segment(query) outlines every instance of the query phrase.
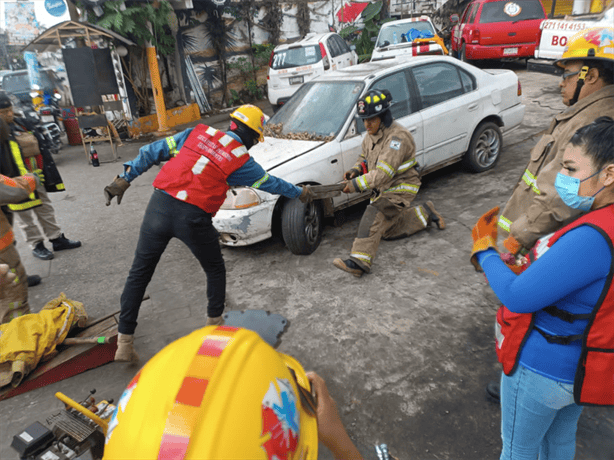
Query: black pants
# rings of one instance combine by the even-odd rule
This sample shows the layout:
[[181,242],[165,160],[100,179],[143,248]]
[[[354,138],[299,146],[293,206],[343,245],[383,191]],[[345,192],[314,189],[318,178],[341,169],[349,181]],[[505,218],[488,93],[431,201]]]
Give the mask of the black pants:
[[134,334],[137,324],[137,317],[143,297],[157,265],[171,238],[175,237],[185,243],[199,261],[207,277],[208,316],[213,317],[220,316],[224,309],[226,282],[225,267],[218,239],[219,235],[212,224],[212,218],[210,214],[193,205],[180,201],[157,189],[150,199],[141,228],[135,256],[121,298],[121,310],[118,331],[124,334]]

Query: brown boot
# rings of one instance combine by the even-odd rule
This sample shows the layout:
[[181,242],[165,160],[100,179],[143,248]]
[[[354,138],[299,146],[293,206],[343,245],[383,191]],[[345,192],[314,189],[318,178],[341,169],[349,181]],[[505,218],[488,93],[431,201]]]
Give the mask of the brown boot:
[[224,325],[224,319],[222,315],[221,315],[217,317],[207,317],[206,324],[206,326],[220,326]]
[[134,335],[130,334],[125,334],[119,333],[118,338],[117,345],[118,345],[114,360],[122,362],[132,362],[140,360],[136,352],[135,352],[133,343],[134,341]]
[[333,261],[334,266],[342,270],[352,274],[356,277],[360,277],[364,274],[364,270],[357,264],[353,260],[349,259],[345,260],[345,261],[339,258],[335,258]]
[[425,208],[429,214],[429,221],[435,223],[436,226],[441,230],[445,229],[446,226],[445,221],[442,215],[436,211],[434,205],[431,201],[427,201],[424,205],[424,209]]

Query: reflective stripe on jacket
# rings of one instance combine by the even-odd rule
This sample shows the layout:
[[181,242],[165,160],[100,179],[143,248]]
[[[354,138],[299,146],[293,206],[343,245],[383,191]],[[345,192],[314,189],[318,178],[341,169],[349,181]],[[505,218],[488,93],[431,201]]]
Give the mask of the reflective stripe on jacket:
[[[574,315],[558,308],[554,305],[543,310],[547,313],[559,317],[567,317],[566,321],[583,320],[588,319],[588,324],[582,336],[554,337],[545,335],[546,340],[556,340],[560,343],[569,343],[574,340],[582,340],[582,350],[575,375],[574,388],[574,397],[576,404],[614,406],[614,330],[612,326],[614,319],[614,264],[613,264],[599,300],[589,315]],[[537,328],[534,324],[536,313],[514,313],[502,305],[497,313],[496,330],[496,351],[500,362],[506,375],[512,375],[517,367],[522,349],[531,332]],[[614,255],[614,204],[588,213],[556,232],[549,238],[545,248],[537,242],[531,252],[533,260],[542,254],[567,232],[581,225],[588,225],[598,230],[607,240],[610,250]]]
[[191,132],[177,155],[169,160],[162,168],[153,183],[154,187],[163,190],[172,196],[178,199],[194,205],[213,215],[217,212],[224,201],[229,187],[226,181],[229,175],[246,163],[250,157],[245,146],[227,134],[205,125],[199,123]]
[[[31,157],[26,160],[30,160],[30,167],[34,161],[34,168],[28,169],[24,163],[24,160],[21,154],[21,151],[17,142],[13,140],[9,140],[9,143],[13,160],[18,169],[21,176],[23,176],[34,170],[32,169],[39,169],[36,161],[36,157]],[[29,200],[22,203],[14,204],[8,204],[8,208],[12,211],[23,211],[38,206],[42,205],[42,201],[38,197],[38,195],[35,190],[28,196]]]

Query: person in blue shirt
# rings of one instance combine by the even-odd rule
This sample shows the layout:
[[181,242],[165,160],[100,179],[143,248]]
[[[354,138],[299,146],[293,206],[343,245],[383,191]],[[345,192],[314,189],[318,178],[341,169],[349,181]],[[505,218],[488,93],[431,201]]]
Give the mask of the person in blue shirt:
[[167,160],[153,183],[155,189],[145,213],[133,262],[121,298],[121,310],[118,328],[118,346],[115,361],[138,361],[133,345],[138,313],[143,297],[157,265],[170,240],[175,237],[185,243],[199,261],[207,277],[207,325],[223,324],[222,314],[225,306],[226,271],[218,239],[219,235],[212,223],[212,218],[222,205],[230,186],[247,186],[307,202],[314,197],[309,187],[299,187],[268,174],[247,152],[256,143],[263,141],[264,114],[257,106],[243,105],[231,114],[230,130],[223,132],[201,124],[177,134],[142,147],[134,160],[124,163],[124,172],[104,189],[107,207],[115,196],[118,204],[132,181],[151,167]]
[[[504,369],[501,379],[501,418],[503,447],[500,460],[573,460],[575,452],[577,424],[584,404],[614,405],[614,376],[611,361],[614,351],[614,332],[611,327],[614,317],[613,253],[614,227],[614,120],[609,117],[600,117],[592,123],[578,130],[563,154],[562,168],[555,181],[556,190],[566,205],[588,213],[564,228],[539,240],[531,252],[532,263],[519,275],[514,274],[501,258],[496,248],[497,219],[498,207],[481,217],[473,231],[474,245],[472,261],[477,268],[482,268],[492,289],[503,304],[497,315],[497,352]],[[522,321],[524,326],[514,329]]]

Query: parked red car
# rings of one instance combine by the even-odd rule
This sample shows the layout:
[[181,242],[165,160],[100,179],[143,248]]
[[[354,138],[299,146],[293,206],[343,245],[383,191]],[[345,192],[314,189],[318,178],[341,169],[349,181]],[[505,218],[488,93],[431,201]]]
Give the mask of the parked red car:
[[539,42],[541,22],[546,18],[545,10],[540,0],[474,0],[466,8],[459,23],[453,27],[451,43],[453,55],[466,62],[474,60],[510,58],[529,58],[534,56],[535,49]]

